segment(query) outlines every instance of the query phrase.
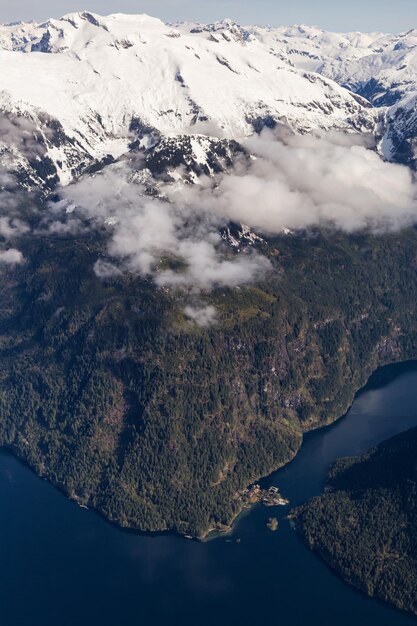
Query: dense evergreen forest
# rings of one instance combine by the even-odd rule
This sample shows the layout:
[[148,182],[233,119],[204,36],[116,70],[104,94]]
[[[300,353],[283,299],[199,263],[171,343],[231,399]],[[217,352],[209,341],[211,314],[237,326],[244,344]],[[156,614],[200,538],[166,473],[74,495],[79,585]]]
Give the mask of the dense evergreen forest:
[[297,522],[309,547],[317,551],[325,561],[339,572],[343,578],[369,595],[391,602],[397,607],[417,614],[417,429],[413,429],[382,444],[364,456],[341,459],[332,466],[329,475],[329,491],[296,510]]
[[362,235],[316,232],[270,238],[255,245],[271,261],[271,270],[263,283],[232,289],[216,289],[198,296],[199,302],[217,307],[216,324],[202,328],[186,317],[183,308],[193,302],[194,294],[157,287],[153,282],[125,272],[111,278],[98,278],[93,271],[94,262],[106,256],[107,232],[78,236],[22,236],[15,242],[27,261],[19,267],[0,266],[0,445],[7,447],[78,502],[92,506],[120,525],[146,531],[174,530],[203,538],[210,530],[226,528],[241,509],[236,492],[292,459],[301,445],[303,432],[331,422],[346,411],[354,395],[378,365],[417,356],[417,230],[411,229],[398,234]]

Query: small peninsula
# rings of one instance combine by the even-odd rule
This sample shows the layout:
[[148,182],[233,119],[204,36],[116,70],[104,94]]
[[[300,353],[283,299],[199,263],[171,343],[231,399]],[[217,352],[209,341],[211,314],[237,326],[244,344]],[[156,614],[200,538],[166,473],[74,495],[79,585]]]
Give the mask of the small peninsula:
[[363,456],[339,459],[330,469],[328,486],[324,494],[313,499],[293,512],[296,522],[308,546],[312,549],[347,582],[369,595],[389,602],[398,608],[417,615],[417,437],[417,429],[413,429],[383,443]]

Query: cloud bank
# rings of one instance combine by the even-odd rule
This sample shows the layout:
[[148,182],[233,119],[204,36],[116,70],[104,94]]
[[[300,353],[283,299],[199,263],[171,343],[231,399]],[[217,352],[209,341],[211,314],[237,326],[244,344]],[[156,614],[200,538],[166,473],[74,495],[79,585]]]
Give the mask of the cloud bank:
[[165,189],[172,202],[181,202],[249,226],[266,234],[277,234],[286,229],[297,230],[320,226],[329,226],[351,232],[366,229],[375,232],[398,229],[415,222],[417,217],[417,188],[411,171],[403,166],[385,162],[372,150],[365,145],[358,144],[358,138],[331,134],[324,136],[287,136],[284,141],[277,141],[274,133],[268,131],[260,137],[247,140],[244,145],[253,157],[249,167],[241,161],[237,163],[232,174],[220,177],[214,184],[211,178],[200,179],[198,186],[182,188],[175,187]]
[[43,157],[45,154],[45,146],[39,141],[40,133],[37,129],[33,121],[23,116],[0,113],[0,145],[2,144],[8,148],[24,154],[28,158]]
[[[319,227],[342,229],[349,233],[362,230],[377,232],[399,229],[417,222],[417,186],[412,172],[406,167],[384,162],[363,138],[334,134],[319,136],[297,136],[281,130],[262,133],[243,142],[247,154],[239,156],[231,171],[212,177],[200,177],[193,186],[178,179],[175,183],[155,181],[156,191],[151,197],[143,185],[136,182],[139,159],[126,160],[108,167],[93,176],[87,176],[60,190],[60,202],[50,202],[41,224],[33,234],[75,235],[103,228],[108,232],[108,258],[98,260],[94,267],[95,274],[102,279],[117,277],[123,269],[151,278],[160,287],[202,292],[218,287],[233,287],[263,279],[272,268],[267,258],[249,246],[233,249],[225,244],[220,233],[231,221],[249,226],[260,235],[271,235]],[[0,235],[6,242],[28,232],[29,228],[16,212],[2,209],[12,206],[11,180],[6,171],[0,181],[0,198],[2,206],[0,221]],[[203,326],[213,322],[215,313],[204,307],[189,307],[185,313],[188,318]],[[18,256],[7,250],[3,262],[21,262]],[[15,126],[6,124],[3,131],[14,140]]]
[[[117,168],[107,170],[91,178],[84,179],[62,191],[63,200],[51,209],[55,215],[63,208],[69,218],[67,222],[54,220],[48,225],[50,232],[61,232],[67,228],[73,233],[75,228],[84,228],[81,222],[77,222],[77,216],[90,219],[92,223],[105,225],[110,234],[108,251],[111,256],[122,260],[127,269],[145,276],[151,276],[158,286],[209,290],[217,286],[227,286],[232,287],[260,279],[270,267],[266,258],[249,250],[240,254],[227,250],[220,234],[220,228],[227,221],[217,214],[147,196],[142,186],[132,182],[129,177],[129,172]],[[101,262],[95,266],[96,274],[103,277],[114,273],[114,267]]]
[[212,305],[204,306],[191,306],[189,305],[184,308],[184,313],[186,317],[190,320],[194,322],[201,327],[206,327],[211,325],[215,323],[217,314],[216,308]]

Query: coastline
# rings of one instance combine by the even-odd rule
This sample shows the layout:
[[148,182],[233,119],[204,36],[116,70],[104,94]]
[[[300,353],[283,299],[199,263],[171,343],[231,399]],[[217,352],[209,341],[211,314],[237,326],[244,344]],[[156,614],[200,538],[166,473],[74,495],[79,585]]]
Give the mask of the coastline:
[[388,600],[377,594],[370,594],[363,585],[356,584],[351,580],[343,575],[342,570],[338,567],[336,562],[326,557],[323,552],[315,548],[310,547],[307,542],[301,525],[296,514],[295,515],[292,511],[287,518],[294,531],[300,537],[307,549],[313,553],[337,578],[350,588],[358,593],[383,605],[391,608],[411,618],[417,618],[417,612],[409,611],[391,601]]
[[[108,522],[121,530],[145,536],[175,535],[182,538],[189,538],[201,542],[212,541],[217,538],[227,537],[232,535],[242,517],[250,513],[259,503],[245,505],[240,508],[227,525],[220,527],[210,527],[205,533],[198,536],[192,536],[186,532],[182,532],[174,528],[169,528],[153,530],[146,530],[123,524],[116,519],[112,519],[106,515],[90,501],[84,502],[68,494],[62,486],[53,482],[47,475],[39,472],[20,455],[19,450],[11,446],[0,446],[0,450],[10,453],[41,479],[47,480],[53,487],[75,504],[88,506],[88,510],[99,515]],[[367,390],[375,375],[387,369],[404,365],[417,364],[417,359],[413,358],[388,362],[373,369],[363,385],[358,388],[347,408],[336,417],[331,417],[319,426],[314,426],[302,432],[298,448],[290,458],[280,465],[271,469],[262,476],[254,478],[249,484],[256,482],[263,484],[267,483],[274,474],[291,463],[298,455],[302,448],[305,436],[316,433],[331,427],[346,416],[356,398]]]
[[[383,374],[391,368],[396,368],[413,364],[417,365],[417,358],[404,359],[406,360],[392,361],[377,367],[371,371],[364,384],[358,388],[347,408],[337,417],[331,418],[321,425],[310,428],[302,433],[302,439],[299,447],[293,456],[286,462],[267,473],[263,476],[254,478],[253,482],[259,482],[262,486],[269,483],[273,475],[294,461],[300,452],[304,443],[304,439],[310,435],[318,434],[346,418],[356,399],[361,395],[374,386],[374,380],[379,378],[382,380],[376,385],[376,389],[387,379]],[[242,508],[231,521],[224,532],[218,529],[209,529],[208,534],[213,532],[217,535],[212,538],[219,538],[232,535],[235,530],[242,515],[249,514],[258,503]],[[210,540],[207,534],[204,537],[194,538],[203,541]],[[287,519],[291,519],[291,514],[289,514]]]

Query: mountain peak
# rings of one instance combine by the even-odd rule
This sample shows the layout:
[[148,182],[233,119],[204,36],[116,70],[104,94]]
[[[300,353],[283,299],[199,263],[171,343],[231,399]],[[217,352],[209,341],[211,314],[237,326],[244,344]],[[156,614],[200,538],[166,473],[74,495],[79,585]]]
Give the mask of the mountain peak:
[[165,27],[165,23],[158,18],[149,15],[145,13],[135,14],[120,13],[115,13],[105,16],[92,12],[85,11],[70,13],[63,16],[57,21],[67,21],[71,23],[80,24],[87,22],[94,26],[103,27],[107,30],[129,27],[134,28],[152,27],[157,28]]

